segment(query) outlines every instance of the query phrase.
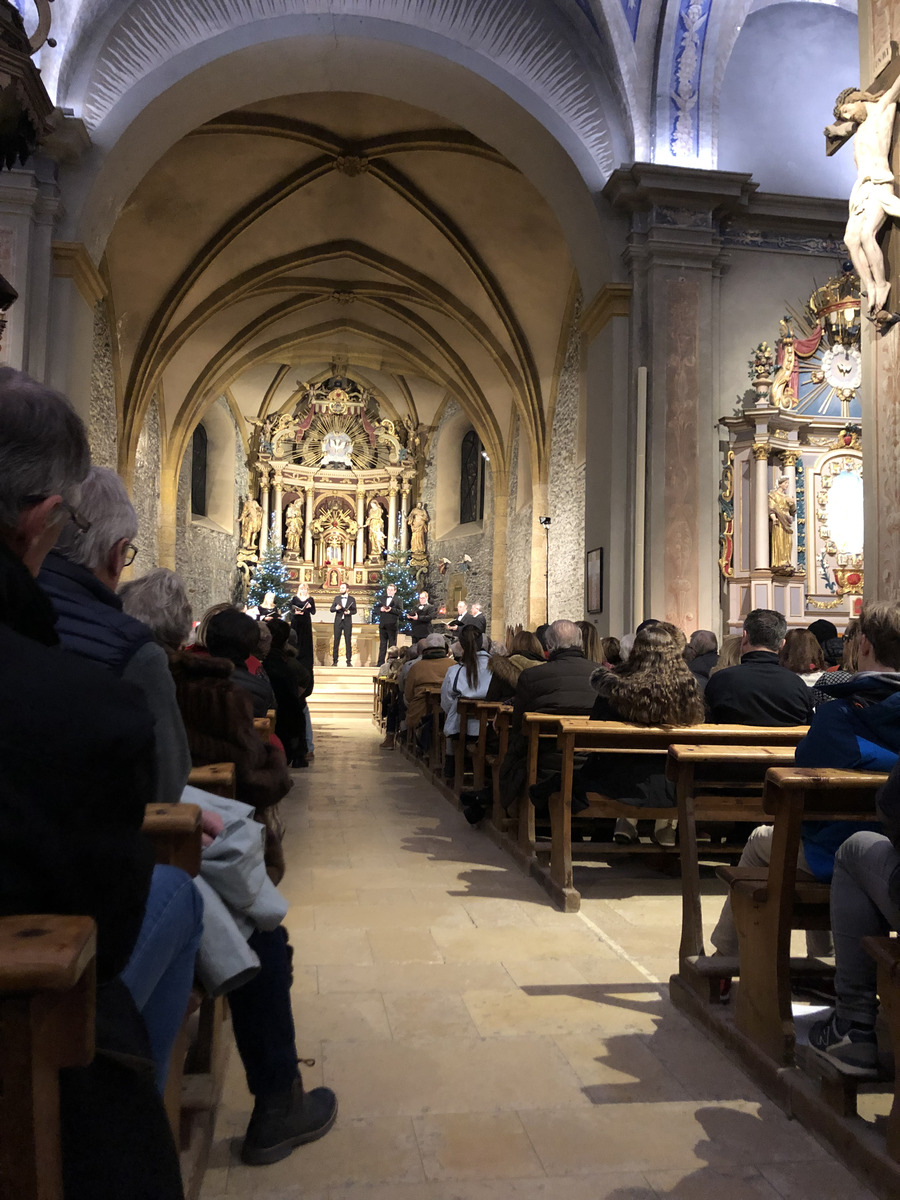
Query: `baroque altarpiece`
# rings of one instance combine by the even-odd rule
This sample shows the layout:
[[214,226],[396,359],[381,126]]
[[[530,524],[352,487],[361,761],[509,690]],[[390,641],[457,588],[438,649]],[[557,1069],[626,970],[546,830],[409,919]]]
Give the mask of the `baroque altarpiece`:
[[763,341],[753,349],[749,367],[751,389],[732,415],[719,420],[727,437],[720,443],[724,460],[720,488],[720,566],[725,629],[739,632],[746,612],[757,607],[780,610],[790,626],[803,627],[824,614],[841,626],[860,610],[864,581],[863,536],[863,466],[860,385],[862,376],[860,287],[858,278],[847,269],[813,292],[804,311],[786,314],[774,347]]
[[427,571],[425,540],[428,516],[416,501],[423,467],[420,436],[411,422],[401,426],[383,415],[374,396],[349,377],[332,376],[318,384],[304,386],[290,409],[256,422],[250,453],[250,492],[242,511],[238,566],[246,585],[274,537],[283,551],[282,561],[293,584],[306,583],[311,592],[335,593],[344,581],[356,596],[360,611],[375,598],[386,554],[409,556],[412,570]]

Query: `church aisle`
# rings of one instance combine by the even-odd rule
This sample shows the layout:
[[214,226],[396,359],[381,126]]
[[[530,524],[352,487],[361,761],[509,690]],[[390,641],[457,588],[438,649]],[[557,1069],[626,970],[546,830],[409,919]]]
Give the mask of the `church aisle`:
[[[378,750],[380,736],[367,720],[317,721],[315,759],[282,806],[286,824],[288,923],[295,950],[294,1004],[300,1053],[317,1064],[302,1070],[308,1087],[324,1082],[339,1094],[340,1112],[334,1131],[270,1168],[245,1168],[236,1156],[252,1103],[234,1052],[202,1200],[228,1196],[288,1200],[696,1200],[722,1196],[735,1200],[868,1200],[872,1195],[795,1122],[790,1121],[668,1003],[667,986],[653,981],[661,959],[644,961],[639,938],[625,957],[596,933],[612,901],[587,902],[586,917],[557,913],[537,884],[522,875],[397,753]],[[631,895],[620,887],[614,907],[623,929],[652,912],[656,928],[670,926],[672,954],[677,950],[678,898]]]

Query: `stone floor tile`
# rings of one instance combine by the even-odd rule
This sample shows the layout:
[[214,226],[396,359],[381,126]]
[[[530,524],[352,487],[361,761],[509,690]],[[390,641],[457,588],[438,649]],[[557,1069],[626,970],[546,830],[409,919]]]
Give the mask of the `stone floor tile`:
[[318,968],[319,989],[321,993],[380,990],[385,993],[411,991],[437,991],[460,992],[473,988],[515,991],[515,983],[500,963],[379,963],[368,966],[325,965]]
[[779,1194],[753,1167],[717,1168],[707,1166],[695,1171],[646,1171],[646,1178],[660,1200],[754,1200],[780,1200]]
[[614,993],[597,985],[583,984],[527,986],[512,995],[486,991],[466,991],[463,998],[480,1033],[486,1037],[534,1033],[554,1037],[591,1030],[597,1034],[628,1033],[652,1033],[660,1018],[661,1003],[657,997],[639,993],[631,996],[625,986]]
[[659,1200],[641,1175],[612,1174],[587,1180],[574,1178],[554,1178],[500,1179],[476,1181],[430,1182],[425,1184],[376,1186],[360,1185],[330,1189],[329,1200]]
[[300,1030],[314,1030],[318,1040],[383,1040],[391,1038],[391,1030],[381,993],[375,992],[331,995],[309,995],[296,997],[293,1006],[296,1027]]
[[358,1043],[329,1042],[323,1045],[325,1081],[340,1095],[343,1111],[349,1116],[419,1115],[425,1112],[487,1112],[527,1108],[591,1106],[572,1068],[549,1038],[505,1038],[492,1041],[451,1039]]
[[395,887],[379,888],[363,887],[358,890],[358,900],[360,904],[366,906],[395,905],[416,904],[415,894],[412,889]]
[[451,903],[422,905],[414,902],[410,889],[408,902],[389,904],[344,903],[318,906],[315,913],[316,928],[352,928],[373,929],[426,928],[432,926],[446,926],[470,929],[473,923],[464,909]]
[[463,901],[463,906],[476,927],[522,926],[531,928],[534,924],[526,906],[511,898],[493,897],[472,897]]
[[364,931],[348,930],[302,930],[291,934],[291,940],[294,947],[295,961],[299,964],[336,965],[364,965],[373,961],[372,952]]
[[873,1200],[872,1193],[838,1162],[829,1158],[820,1162],[810,1163],[765,1163],[758,1169],[780,1197],[790,1198],[808,1194],[818,1200]]
[[513,962],[518,960],[551,959],[569,959],[580,956],[612,957],[612,953],[587,930],[573,928],[570,932],[532,928],[507,927],[503,928],[483,928],[466,931],[435,929],[434,936],[447,961]]
[[439,963],[443,962],[442,954],[435,942],[433,934],[426,929],[402,928],[390,929],[369,929],[367,935],[375,963]]
[[427,1179],[439,1180],[511,1178],[527,1176],[543,1176],[544,1172],[516,1113],[444,1113],[415,1118],[413,1122]]
[[677,1101],[690,1099],[686,1089],[660,1062],[639,1037],[628,1034],[599,1039],[593,1035],[565,1036],[555,1038],[556,1043],[579,1077],[590,1100],[595,1104],[615,1104],[654,1101]]
[[383,998],[391,1030],[395,1039],[427,1039],[455,1037],[479,1037],[478,1031],[461,996],[450,992],[398,992],[385,994]]
[[[518,987],[539,986],[584,985],[589,981],[573,961],[556,959],[539,959],[534,961],[520,960],[509,962],[503,965]],[[616,973],[619,965],[603,960],[596,960],[599,966]]]

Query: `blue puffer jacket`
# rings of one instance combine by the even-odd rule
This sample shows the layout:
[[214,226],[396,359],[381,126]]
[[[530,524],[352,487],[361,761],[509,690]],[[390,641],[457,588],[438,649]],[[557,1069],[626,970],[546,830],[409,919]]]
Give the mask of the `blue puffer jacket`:
[[[816,710],[807,735],[798,745],[795,754],[795,764],[804,767],[823,767],[882,772],[890,772],[897,761],[900,750],[900,672],[870,673],[858,674],[850,682],[819,686],[835,699]],[[810,868],[818,879],[828,881],[832,878],[835,851],[851,834],[860,830],[880,830],[879,825],[844,822],[805,822],[803,828],[803,848]]]
[[47,556],[38,579],[41,588],[50,598],[57,616],[56,629],[65,648],[108,667],[119,677],[138,649],[154,640],[152,633],[146,625],[122,611],[122,600],[85,567],[71,562],[54,551]]

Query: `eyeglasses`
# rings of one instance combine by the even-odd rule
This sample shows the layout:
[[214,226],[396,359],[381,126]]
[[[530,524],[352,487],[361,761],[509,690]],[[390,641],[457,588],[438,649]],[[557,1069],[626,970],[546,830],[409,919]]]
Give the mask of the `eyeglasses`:
[[126,567],[130,566],[134,561],[138,553],[138,549],[132,542],[127,542],[123,550],[123,566]]
[[[69,520],[73,522],[80,534],[87,533],[91,527],[91,522],[82,517],[73,506],[61,498],[60,506],[68,515]],[[37,505],[49,498],[45,495],[30,495],[22,498],[20,502],[23,507]]]

